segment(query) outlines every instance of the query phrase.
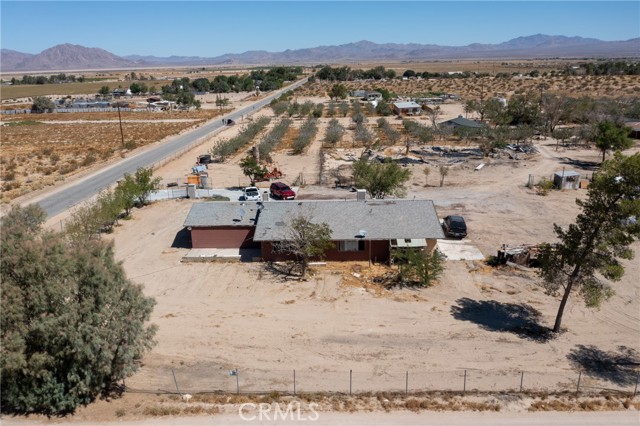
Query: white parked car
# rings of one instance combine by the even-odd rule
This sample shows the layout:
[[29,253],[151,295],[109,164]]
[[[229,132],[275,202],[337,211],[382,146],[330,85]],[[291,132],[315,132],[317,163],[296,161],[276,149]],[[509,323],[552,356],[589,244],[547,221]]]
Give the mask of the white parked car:
[[243,191],[245,201],[251,201],[262,202],[263,200],[262,194],[261,194],[260,190],[256,187],[246,187]]

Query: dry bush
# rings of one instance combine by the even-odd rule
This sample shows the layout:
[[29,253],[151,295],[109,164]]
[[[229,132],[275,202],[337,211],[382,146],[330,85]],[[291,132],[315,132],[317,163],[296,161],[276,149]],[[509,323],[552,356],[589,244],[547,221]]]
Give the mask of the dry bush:
[[178,415],[182,412],[181,408],[173,406],[160,405],[160,406],[156,405],[151,407],[147,407],[143,410],[143,414],[149,416],[155,417],[164,416]]

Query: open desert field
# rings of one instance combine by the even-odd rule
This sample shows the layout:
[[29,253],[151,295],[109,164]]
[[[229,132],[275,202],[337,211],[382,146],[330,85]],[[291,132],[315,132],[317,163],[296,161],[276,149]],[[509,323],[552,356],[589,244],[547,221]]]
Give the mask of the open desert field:
[[[2,204],[63,183],[69,179],[127,155],[132,151],[173,136],[213,119],[223,112],[216,108],[214,94],[196,96],[202,103],[202,109],[195,111],[163,112],[122,112],[123,133],[117,113],[91,113],[20,115],[0,115],[2,130],[0,149]],[[640,80],[633,76],[558,76],[554,72],[570,65],[562,61],[466,61],[452,62],[443,61],[427,63],[389,63],[384,65],[401,75],[406,70],[438,72],[474,71],[488,73],[493,76],[476,78],[426,79],[345,82],[348,90],[372,90],[383,88],[401,97],[422,97],[437,93],[457,94],[462,102],[492,97],[509,97],[514,94],[539,93],[542,87],[547,92],[561,95],[621,98],[640,94]],[[30,96],[47,95],[57,100],[67,96],[82,97],[93,97],[101,85],[108,85],[113,88],[130,84],[130,72],[92,72],[86,76],[89,82],[60,85],[4,86],[2,90],[2,108],[30,108]],[[144,84],[160,87],[175,78],[213,78],[217,75],[246,74],[248,69],[207,68],[135,70],[137,78],[144,77]],[[321,102],[327,102],[326,94],[333,83],[316,81],[297,91],[297,102],[322,95]],[[251,93],[224,94],[230,101],[229,108],[239,108],[255,99]],[[536,78],[527,76],[504,78],[493,77],[497,73],[531,72],[539,70],[542,74]],[[353,68],[371,68],[374,64],[348,64]],[[127,99],[132,105],[145,99]],[[456,118],[444,113],[439,119]],[[371,117],[370,126],[374,125],[375,117]]]

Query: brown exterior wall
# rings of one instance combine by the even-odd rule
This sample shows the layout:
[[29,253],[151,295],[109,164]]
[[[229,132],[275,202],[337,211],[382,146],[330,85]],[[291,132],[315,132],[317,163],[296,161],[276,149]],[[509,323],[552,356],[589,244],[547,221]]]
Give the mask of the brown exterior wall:
[[[381,262],[385,262],[389,260],[389,240],[369,241],[365,240],[365,248],[361,251],[339,251],[339,242],[334,242],[334,247],[325,252],[324,260],[329,261],[368,261],[370,253],[372,261]],[[261,255],[264,261],[279,261],[286,260],[290,257],[275,253],[273,243],[269,242],[262,242],[261,249]]]
[[257,248],[261,246],[253,241],[253,236],[256,228],[252,226],[250,227],[213,227],[193,228],[191,231],[192,248]]

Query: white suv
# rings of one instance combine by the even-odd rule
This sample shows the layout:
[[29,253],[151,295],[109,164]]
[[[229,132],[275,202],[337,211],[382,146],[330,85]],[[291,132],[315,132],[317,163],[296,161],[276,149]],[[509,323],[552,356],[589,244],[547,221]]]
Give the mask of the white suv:
[[253,186],[244,188],[243,193],[245,202],[246,201],[251,201],[262,202],[263,200],[262,195],[257,187],[251,187]]

